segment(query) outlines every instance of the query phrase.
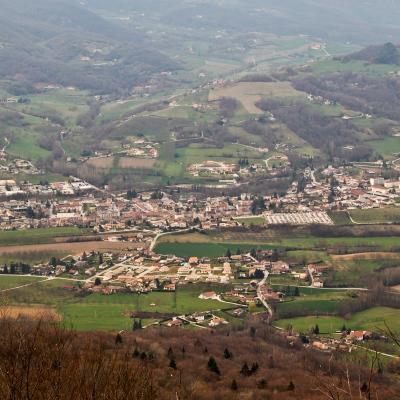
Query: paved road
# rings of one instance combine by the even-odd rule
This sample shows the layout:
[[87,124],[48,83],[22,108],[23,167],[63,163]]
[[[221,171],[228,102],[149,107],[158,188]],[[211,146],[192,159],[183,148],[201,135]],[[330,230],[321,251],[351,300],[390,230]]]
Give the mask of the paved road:
[[189,233],[193,231],[198,231],[200,228],[197,226],[193,227],[192,227],[180,230],[169,232],[165,232],[157,234],[154,238],[149,248],[150,251],[153,251],[157,243],[158,239],[164,236],[178,234],[185,233]]
[[269,273],[270,272],[266,271],[264,273],[264,278],[258,283],[257,288],[257,296],[258,298],[267,310],[271,319],[272,316],[273,314],[272,308],[271,308],[263,297],[261,291],[261,287],[265,285],[269,275]]

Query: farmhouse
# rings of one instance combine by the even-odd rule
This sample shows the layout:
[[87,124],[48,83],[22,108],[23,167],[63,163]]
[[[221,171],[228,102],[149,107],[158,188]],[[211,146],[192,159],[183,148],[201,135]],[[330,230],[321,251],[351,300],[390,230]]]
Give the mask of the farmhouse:
[[218,299],[218,295],[214,292],[205,292],[199,295],[200,300],[201,299],[206,300],[213,300]]

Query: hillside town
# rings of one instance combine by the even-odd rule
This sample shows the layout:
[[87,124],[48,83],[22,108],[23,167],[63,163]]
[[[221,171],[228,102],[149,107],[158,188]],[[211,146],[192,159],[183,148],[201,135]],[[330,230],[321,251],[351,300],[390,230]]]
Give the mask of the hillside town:
[[133,190],[123,193],[110,193],[78,178],[72,177],[65,181],[33,183],[11,179],[0,180],[0,230],[17,230],[35,228],[77,226],[89,228],[96,232],[125,231],[135,227],[143,229],[155,229],[154,233],[165,232],[199,226],[206,230],[241,226],[243,218],[257,216],[264,219],[266,225],[299,225],[316,224],[329,225],[333,223],[329,215],[331,211],[374,208],[397,205],[400,191],[400,181],[396,179],[384,179],[376,169],[366,170],[355,176],[351,167],[329,167],[317,172],[309,168],[305,169],[302,178],[293,182],[285,194],[261,197],[253,194],[243,193],[238,196],[219,196],[215,197],[195,196],[172,186],[169,190],[137,193]]

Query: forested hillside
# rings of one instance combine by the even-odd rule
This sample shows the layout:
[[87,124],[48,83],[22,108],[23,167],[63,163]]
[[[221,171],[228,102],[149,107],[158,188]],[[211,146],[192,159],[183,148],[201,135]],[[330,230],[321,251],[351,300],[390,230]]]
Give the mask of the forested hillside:
[[12,2],[1,0],[0,31],[0,79],[9,81],[8,87],[12,94],[20,95],[34,92],[35,85],[40,83],[67,86],[73,86],[102,94],[113,92],[123,92],[135,85],[145,83],[152,73],[176,68],[177,64],[150,47],[144,36],[132,28],[127,29],[108,21],[78,5],[59,0],[41,0],[33,2],[25,0],[19,0]]

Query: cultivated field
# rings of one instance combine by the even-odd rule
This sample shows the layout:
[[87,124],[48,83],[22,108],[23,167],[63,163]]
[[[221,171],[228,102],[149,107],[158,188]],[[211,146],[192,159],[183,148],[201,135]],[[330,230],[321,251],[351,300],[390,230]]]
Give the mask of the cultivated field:
[[282,318],[288,315],[292,315],[297,312],[303,312],[306,314],[314,314],[323,315],[336,313],[340,306],[343,302],[350,299],[346,291],[328,290],[319,290],[304,288],[300,289],[301,296],[296,298],[292,301],[288,301],[277,304],[277,314]]
[[88,230],[82,229],[75,227],[63,227],[59,228],[43,228],[26,230],[6,231],[0,232],[0,246],[18,246],[34,244],[52,243],[71,236],[78,236],[83,235],[89,232]]
[[209,96],[209,101],[215,101],[224,98],[233,98],[241,102],[246,111],[251,114],[263,114],[264,112],[256,106],[256,103],[264,97],[293,97],[304,96],[304,94],[294,89],[289,82],[241,82],[239,83],[210,91]]
[[163,237],[158,245],[169,243],[171,251],[182,249],[182,246],[192,243],[197,244],[198,248],[202,247],[211,249],[216,246],[231,247],[248,246],[272,248],[288,248],[292,250],[312,250],[331,249],[333,253],[334,249],[346,248],[348,253],[356,253],[361,251],[370,252],[390,252],[399,245],[399,237],[395,236],[385,237],[318,237],[310,235],[306,237],[304,236],[277,235],[277,233],[271,230],[266,230],[259,232],[235,232],[229,231],[216,233],[212,233],[208,235],[196,234],[172,235]]
[[156,163],[156,161],[152,159],[145,159],[126,157],[121,157],[119,160],[118,166],[119,168],[128,169],[152,169]]
[[0,253],[2,257],[10,257],[13,255],[18,256],[22,255],[26,258],[28,253],[32,254],[33,257],[39,253],[56,254],[75,255],[83,253],[84,251],[88,252],[95,251],[107,251],[127,249],[132,249],[138,246],[137,244],[130,242],[120,242],[98,241],[93,241],[89,242],[56,243],[32,245],[14,246],[0,246]]
[[368,224],[377,223],[395,223],[400,222],[400,207],[390,207],[392,208],[361,209],[353,210],[349,210],[349,213],[354,222],[362,224],[363,223]]
[[62,317],[58,313],[55,308],[47,306],[36,305],[34,306],[4,306],[0,307],[0,318],[10,318],[14,319],[27,318],[37,320],[44,320],[61,321]]
[[114,161],[114,157],[100,157],[96,158],[93,158],[89,159],[86,163],[89,165],[99,169],[106,169],[108,170],[112,168],[113,166]]

